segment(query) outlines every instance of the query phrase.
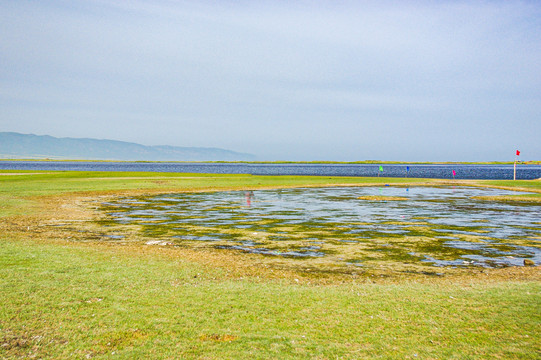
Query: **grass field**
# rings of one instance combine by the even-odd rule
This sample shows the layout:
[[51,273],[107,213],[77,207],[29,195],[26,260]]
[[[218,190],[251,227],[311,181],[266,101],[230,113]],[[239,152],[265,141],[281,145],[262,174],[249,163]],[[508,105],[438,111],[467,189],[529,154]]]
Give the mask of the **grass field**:
[[[301,358],[312,359],[363,358],[414,359],[538,359],[541,355],[541,280],[539,267],[489,269],[447,277],[372,277],[360,279],[341,274],[320,280],[294,270],[259,266],[258,257],[146,245],[137,243],[120,245],[96,241],[74,241],[82,235],[66,224],[91,221],[96,215],[91,209],[79,206],[81,199],[150,193],[336,185],[360,186],[396,183],[440,185],[448,182],[435,180],[368,178],[176,174],[150,173],[51,172],[20,175],[0,175],[0,358],[84,359],[88,358],[239,359]],[[490,181],[458,181],[454,184],[526,189],[541,193],[541,181],[498,182]]]

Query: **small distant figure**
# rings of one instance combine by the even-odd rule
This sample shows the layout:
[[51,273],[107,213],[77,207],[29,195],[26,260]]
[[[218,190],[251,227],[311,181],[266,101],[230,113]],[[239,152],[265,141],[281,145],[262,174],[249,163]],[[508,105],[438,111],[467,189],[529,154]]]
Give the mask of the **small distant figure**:
[[246,202],[247,206],[250,207],[252,203],[252,201],[255,197],[253,191],[247,191],[245,192]]
[[455,179],[456,173],[456,171],[454,170],[452,170],[453,179]]

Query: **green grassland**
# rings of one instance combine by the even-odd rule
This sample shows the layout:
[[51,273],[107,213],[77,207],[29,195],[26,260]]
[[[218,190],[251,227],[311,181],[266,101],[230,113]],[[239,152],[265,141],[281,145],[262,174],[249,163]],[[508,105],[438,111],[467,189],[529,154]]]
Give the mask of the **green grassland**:
[[[201,253],[190,254],[188,250],[138,244],[125,245],[97,242],[74,242],[69,239],[77,235],[61,227],[46,231],[39,225],[46,219],[69,216],[69,204],[80,198],[182,191],[201,191],[312,186],[403,184],[449,184],[438,180],[414,179],[179,174],[153,173],[56,172],[26,172],[26,175],[0,175],[0,358],[81,359],[300,359],[357,359],[370,358],[393,359],[535,359],[541,355],[541,283],[538,268],[515,268],[479,271],[474,274],[446,279],[423,278],[377,279],[365,281],[344,277],[319,282],[295,273],[253,268],[245,257],[227,257],[218,262],[220,255],[209,254],[208,259],[200,259]],[[458,182],[454,184],[525,189],[540,193],[540,181],[500,182],[488,181]],[[236,268],[235,261],[247,263],[245,268]],[[85,220],[85,213],[77,213],[77,219]]]

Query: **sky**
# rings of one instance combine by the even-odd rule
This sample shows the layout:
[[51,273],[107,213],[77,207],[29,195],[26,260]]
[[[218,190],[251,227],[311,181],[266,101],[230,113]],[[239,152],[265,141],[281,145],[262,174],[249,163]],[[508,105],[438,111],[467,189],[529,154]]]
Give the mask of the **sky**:
[[346,161],[369,160],[414,161],[513,161],[518,148],[521,160],[541,160],[541,1],[361,1],[274,1],[70,0],[0,0],[0,130],[28,134],[120,140],[149,145],[216,147],[257,155],[260,160],[323,160]]

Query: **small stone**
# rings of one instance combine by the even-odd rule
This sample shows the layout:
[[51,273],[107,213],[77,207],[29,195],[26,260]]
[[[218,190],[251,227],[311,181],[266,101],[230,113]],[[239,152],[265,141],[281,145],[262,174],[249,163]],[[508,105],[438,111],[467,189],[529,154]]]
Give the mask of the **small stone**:
[[529,259],[524,259],[524,266],[535,266],[535,262],[533,260]]

